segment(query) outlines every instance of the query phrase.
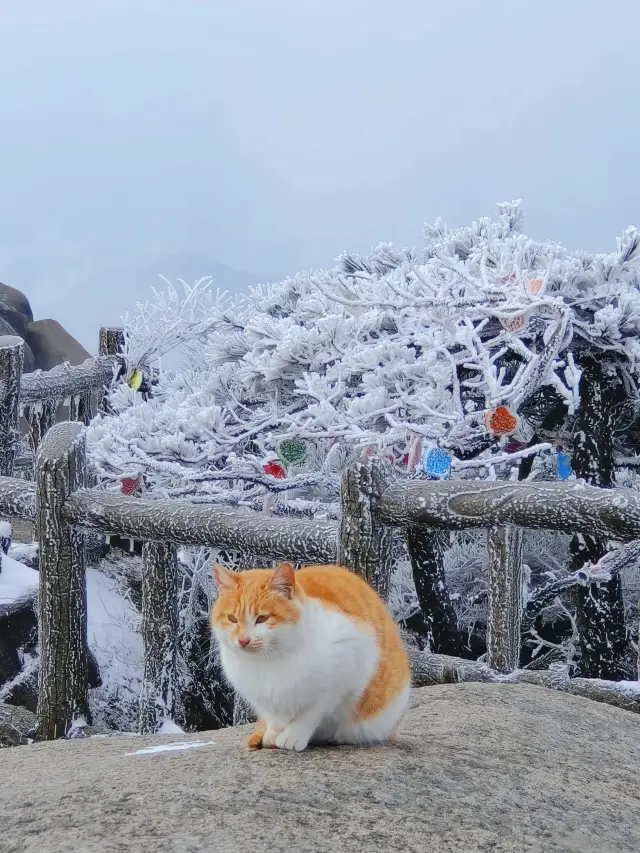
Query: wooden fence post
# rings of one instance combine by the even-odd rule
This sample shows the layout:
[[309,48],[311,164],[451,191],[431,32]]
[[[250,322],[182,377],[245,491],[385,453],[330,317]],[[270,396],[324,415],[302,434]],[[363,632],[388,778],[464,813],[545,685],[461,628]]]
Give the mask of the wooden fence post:
[[444,554],[449,543],[449,531],[414,525],[407,528],[406,541],[417,596],[421,611],[419,627],[428,643],[428,647],[432,652],[457,656],[462,654],[461,634],[458,630],[456,616],[447,588],[444,569]]
[[[101,327],[99,331],[99,356],[117,356],[121,354],[123,350],[125,341],[123,327]],[[108,408],[104,391],[98,391],[98,411],[108,414]]]
[[173,720],[176,708],[177,680],[178,596],[178,567],[176,546],[170,543],[144,542],[142,551],[143,561],[142,586],[142,631],[144,647],[144,668],[142,692],[140,701],[139,730],[141,734],[155,733],[166,719]]
[[0,476],[12,476],[19,430],[19,393],[23,362],[24,346],[23,340],[16,336],[1,336],[0,341]]
[[36,523],[39,546],[39,574],[38,619],[40,650],[39,687],[37,711],[37,735],[39,739],[52,739],[66,735],[75,720],[83,718],[89,723],[86,600],[86,585],[83,534],[67,523],[62,516],[64,503],[72,492],[86,485],[86,452],[84,431],[80,423],[62,422],[53,426],[44,437],[37,453],[35,469],[36,490]]
[[386,603],[388,599],[392,567],[392,530],[379,522],[376,513],[376,503],[393,479],[391,467],[386,460],[373,458],[363,462],[357,463],[343,473],[341,484],[341,515],[338,546],[338,563],[360,575],[372,585]]
[[522,529],[512,526],[492,526],[488,531],[487,535],[489,558],[489,580],[487,638],[487,662],[490,667],[501,672],[510,672],[518,668],[520,651],[523,596]]

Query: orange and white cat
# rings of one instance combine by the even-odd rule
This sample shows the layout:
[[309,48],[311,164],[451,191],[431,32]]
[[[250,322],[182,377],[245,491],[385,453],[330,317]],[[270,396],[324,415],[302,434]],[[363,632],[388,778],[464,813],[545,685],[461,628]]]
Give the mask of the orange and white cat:
[[276,570],[256,569],[236,573],[217,565],[213,571],[220,594],[211,611],[211,624],[220,648],[222,666],[228,680],[253,708],[260,719],[248,742],[249,748],[274,747],[302,752],[310,742],[331,742],[341,744],[366,744],[386,742],[394,737],[408,704],[410,681],[408,658],[398,630],[380,597],[362,578],[339,566],[310,566],[295,572],[289,563],[282,563]]

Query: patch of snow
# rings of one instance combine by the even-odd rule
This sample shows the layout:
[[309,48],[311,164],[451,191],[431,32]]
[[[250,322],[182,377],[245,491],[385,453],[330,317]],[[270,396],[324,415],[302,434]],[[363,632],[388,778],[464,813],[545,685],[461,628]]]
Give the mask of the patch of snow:
[[88,631],[88,645],[95,655],[103,682],[101,686],[90,691],[90,704],[94,724],[125,731],[135,726],[142,683],[143,661],[143,645],[140,630],[140,616],[123,592],[117,580],[94,568],[88,568],[86,572],[87,581]]
[[184,734],[184,730],[177,724],[173,720],[169,719],[165,719],[162,724],[158,730],[158,734]]
[[631,698],[635,699],[640,700],[640,680],[635,681],[622,681],[617,683],[618,688]]
[[618,681],[614,682],[595,678],[593,679],[588,679],[588,683],[601,688],[604,690],[613,690],[624,693],[629,698],[640,701],[640,681]]
[[0,585],[0,604],[9,604],[32,595],[38,589],[39,572],[2,553],[1,558]]
[[11,539],[12,535],[12,527],[10,523],[4,520],[0,520],[0,538],[4,538]]
[[17,561],[28,565],[35,562],[38,557],[38,543],[30,543],[30,544],[13,541],[9,549],[9,556]]
[[4,684],[0,688],[0,702],[4,702],[11,694],[15,687],[29,681],[33,676],[39,664],[39,654],[22,653],[22,669],[14,678]]
[[65,734],[66,739],[78,739],[84,737],[84,730],[88,725],[87,721],[84,717],[80,716],[73,721],[71,726],[66,735]]
[[136,751],[131,753],[126,753],[127,756],[149,754],[153,754],[163,752],[185,750],[216,744],[213,742],[175,742],[177,743],[172,743],[148,747]]

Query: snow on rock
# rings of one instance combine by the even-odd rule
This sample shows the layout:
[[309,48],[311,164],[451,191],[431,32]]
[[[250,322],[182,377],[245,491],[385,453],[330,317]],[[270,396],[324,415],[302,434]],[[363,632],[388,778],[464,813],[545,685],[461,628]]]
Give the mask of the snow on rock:
[[10,604],[25,598],[33,596],[38,590],[39,572],[4,554],[1,556],[2,568],[0,572],[0,604]]
[[617,688],[625,693],[632,698],[640,700],[640,680],[635,681],[621,681],[616,683]]
[[37,543],[25,543],[13,541],[9,549],[8,556],[27,566],[36,567],[38,562],[39,547]]

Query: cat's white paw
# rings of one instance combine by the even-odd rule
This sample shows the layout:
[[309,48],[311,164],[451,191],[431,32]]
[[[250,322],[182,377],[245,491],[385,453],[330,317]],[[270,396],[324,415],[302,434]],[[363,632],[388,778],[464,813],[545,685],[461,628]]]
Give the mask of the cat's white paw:
[[276,737],[275,744],[276,748],[301,752],[307,748],[310,738],[310,734],[305,730],[300,729],[293,726],[288,726]]
[[262,739],[262,744],[264,748],[273,748],[277,746],[278,730],[268,725]]

